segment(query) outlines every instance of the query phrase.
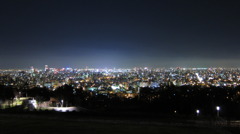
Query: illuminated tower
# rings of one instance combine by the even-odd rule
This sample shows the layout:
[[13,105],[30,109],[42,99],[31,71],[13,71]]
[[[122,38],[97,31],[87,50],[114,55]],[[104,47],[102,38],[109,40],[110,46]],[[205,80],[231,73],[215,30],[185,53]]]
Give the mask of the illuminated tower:
[[48,65],[45,65],[45,71],[48,71],[49,67],[48,69]]
[[34,68],[35,67],[31,66],[30,71],[30,73],[33,73],[34,72]]

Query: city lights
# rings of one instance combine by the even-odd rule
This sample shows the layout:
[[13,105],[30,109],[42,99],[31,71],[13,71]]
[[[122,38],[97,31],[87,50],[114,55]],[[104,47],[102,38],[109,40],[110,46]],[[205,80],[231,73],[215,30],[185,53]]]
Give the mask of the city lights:
[[[133,100],[142,101],[146,103],[163,102],[159,100],[166,99],[163,101],[175,103],[170,105],[169,112],[176,114],[177,113],[181,113],[182,111],[173,107],[177,103],[181,102],[183,100],[190,100],[194,99],[198,101],[197,103],[204,103],[209,106],[206,108],[211,110],[211,105],[207,104],[211,103],[207,99],[203,100],[201,99],[208,97],[214,98],[220,90],[225,90],[225,89],[221,87],[232,89],[240,85],[240,80],[238,76],[240,75],[240,70],[236,69],[212,68],[211,69],[205,68],[145,68],[147,67],[141,68],[125,69],[117,68],[112,69],[110,68],[99,69],[91,68],[84,69],[62,68],[60,69],[56,68],[52,68],[47,65],[45,65],[43,70],[35,68],[32,65],[29,70],[0,70],[0,84],[7,87],[10,86],[14,88],[24,87],[24,89],[32,89],[30,90],[21,90],[16,92],[16,96],[12,96],[19,101],[12,104],[20,105],[19,99],[28,96],[31,101],[29,101],[35,109],[48,109],[51,107],[61,107],[76,106],[80,104],[79,102],[88,101],[99,96],[104,96],[103,98],[113,99],[118,98],[122,101],[129,100],[127,101]],[[30,92],[36,90],[44,90],[44,92],[52,92],[51,100],[42,100],[38,101],[30,98],[39,97]],[[239,91],[232,93],[235,90],[226,90],[226,96],[222,99],[227,99],[234,102],[237,101],[234,96],[239,96]],[[217,117],[219,117],[220,110],[220,106],[216,106]],[[195,113],[198,117],[200,114],[200,109],[195,109]],[[105,100],[97,100],[100,102],[109,103]],[[77,98],[78,99],[78,103],[72,101]],[[82,98],[84,94],[88,95]],[[42,95],[42,91],[38,93]],[[199,96],[198,100],[195,96]]]
[[169,1],[159,0],[1,0],[0,5],[0,98],[0,134],[21,133],[29,134],[34,133],[92,133],[107,134],[121,133],[125,134],[142,133],[148,134],[155,133],[181,134],[190,133],[206,134],[215,133],[229,133],[238,134],[240,130],[240,17],[240,1],[214,0],[203,1],[185,0],[173,0]]

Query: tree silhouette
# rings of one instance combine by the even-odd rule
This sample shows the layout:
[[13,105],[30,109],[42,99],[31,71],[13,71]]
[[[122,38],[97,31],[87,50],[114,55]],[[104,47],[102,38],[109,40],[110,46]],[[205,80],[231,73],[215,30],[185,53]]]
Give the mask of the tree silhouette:
[[53,92],[53,94],[58,100],[62,102],[63,100],[63,104],[62,105],[66,106],[73,105],[74,101],[74,96],[75,92],[72,86],[65,84],[65,85],[58,88]]
[[50,99],[50,91],[46,88],[42,88],[37,87],[27,90],[28,94],[28,96],[33,97],[38,101],[36,102],[40,102],[47,101]]
[[[12,103],[15,96],[14,92],[14,88],[13,88],[9,86],[8,87],[3,85],[0,85],[0,100],[6,101],[10,100]],[[9,105],[10,107],[10,102]]]

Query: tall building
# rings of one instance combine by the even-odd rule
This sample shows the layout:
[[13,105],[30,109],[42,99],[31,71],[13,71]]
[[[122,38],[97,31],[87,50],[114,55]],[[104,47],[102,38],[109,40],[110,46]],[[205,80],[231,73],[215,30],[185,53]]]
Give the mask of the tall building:
[[45,65],[45,69],[43,70],[48,71],[49,67],[48,69],[48,65]]
[[30,73],[33,73],[34,71],[34,67],[32,65],[30,68]]

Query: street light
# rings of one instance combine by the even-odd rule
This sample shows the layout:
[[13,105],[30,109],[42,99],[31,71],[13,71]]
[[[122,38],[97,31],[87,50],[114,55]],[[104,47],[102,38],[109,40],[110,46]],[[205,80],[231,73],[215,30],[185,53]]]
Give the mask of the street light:
[[200,110],[198,108],[196,111],[197,116],[199,116]]
[[216,106],[217,113],[217,117],[219,117],[220,106]]
[[63,102],[65,101],[61,100],[61,107],[63,107]]

